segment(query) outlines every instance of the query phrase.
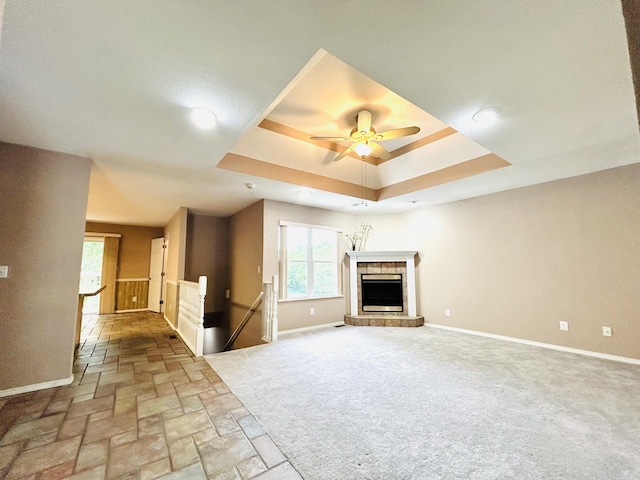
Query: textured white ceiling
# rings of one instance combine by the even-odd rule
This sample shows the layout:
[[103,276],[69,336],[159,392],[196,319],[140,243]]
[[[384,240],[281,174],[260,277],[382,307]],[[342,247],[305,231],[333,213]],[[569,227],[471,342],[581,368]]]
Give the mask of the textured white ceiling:
[[[343,131],[356,108],[373,95],[389,96],[370,108],[383,128],[410,125],[416,113],[388,108],[395,94],[513,164],[509,167],[428,189],[414,195],[369,205],[370,211],[400,211],[402,201],[419,200],[431,205],[631,163],[640,160],[640,141],[622,11],[619,0],[542,0],[531,2],[461,0],[411,1],[394,4],[378,1],[253,1],[60,0],[6,0],[0,55],[0,140],[87,156],[94,159],[88,208],[89,220],[162,226],[181,205],[201,213],[228,215],[263,197],[348,211],[357,200],[320,191],[302,199],[297,186],[215,168],[227,153],[251,142],[259,121],[268,115],[295,123],[289,126],[316,134]],[[305,86],[305,66],[321,48],[394,93],[358,89],[357,78],[325,79],[345,90],[328,96],[311,83]],[[188,121],[188,108],[201,105],[217,112],[218,126],[210,132],[197,131]],[[476,110],[497,105],[503,114],[492,128],[480,128],[469,119]],[[446,166],[448,159],[436,155],[407,160]],[[292,83],[301,86],[299,101],[284,100]],[[382,164],[381,175],[404,178],[407,174]],[[319,153],[302,145],[295,147],[314,155]],[[245,189],[245,182],[257,183],[256,190]],[[252,148],[269,149],[258,142]]]

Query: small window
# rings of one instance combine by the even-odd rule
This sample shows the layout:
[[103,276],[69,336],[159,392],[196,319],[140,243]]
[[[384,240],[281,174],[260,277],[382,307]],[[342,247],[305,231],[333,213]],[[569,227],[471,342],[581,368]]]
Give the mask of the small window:
[[281,237],[280,241],[281,249],[281,276],[282,282],[281,289],[282,299],[289,300],[335,296],[340,295],[341,286],[340,263],[340,245],[341,231],[325,227],[281,223]]

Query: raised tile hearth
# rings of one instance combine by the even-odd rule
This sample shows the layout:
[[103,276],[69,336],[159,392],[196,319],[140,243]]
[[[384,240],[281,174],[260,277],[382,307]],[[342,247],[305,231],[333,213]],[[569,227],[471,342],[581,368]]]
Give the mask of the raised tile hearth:
[[424,325],[424,317],[420,316],[406,316],[370,315],[345,315],[344,320],[345,324],[355,326],[370,326],[393,327],[418,327]]

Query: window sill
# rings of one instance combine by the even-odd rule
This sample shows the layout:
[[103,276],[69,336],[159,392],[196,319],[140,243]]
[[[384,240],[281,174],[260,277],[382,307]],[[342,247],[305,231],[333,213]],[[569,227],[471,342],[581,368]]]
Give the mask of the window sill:
[[333,299],[344,298],[344,295],[336,295],[334,296],[328,296],[310,297],[290,299],[278,299],[278,303],[289,303],[293,302],[314,301],[319,301]]

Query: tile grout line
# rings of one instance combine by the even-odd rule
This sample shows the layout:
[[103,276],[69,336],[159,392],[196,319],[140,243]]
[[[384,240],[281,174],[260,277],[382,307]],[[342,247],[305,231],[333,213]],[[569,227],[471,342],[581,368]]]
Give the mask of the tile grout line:
[[[216,393],[212,399],[228,395],[232,405],[225,406],[226,400],[217,405],[211,414],[207,403],[186,414],[183,398],[179,393],[181,383],[176,386],[177,379],[170,379],[171,389],[179,404],[169,418],[177,418],[202,410],[207,416],[210,427],[219,439],[225,436],[214,421],[214,416],[227,415],[233,422],[233,431],[239,431],[247,445],[251,447],[251,455],[230,465],[235,475],[246,480],[262,475],[286,463],[299,475],[288,459],[242,402],[233,393],[206,361],[192,356],[179,338],[175,343],[168,339],[164,328],[155,326],[153,316],[149,316],[111,317],[97,319],[90,324],[74,358],[73,372],[75,378],[70,386],[51,388],[47,395],[38,392],[23,395],[14,397],[12,402],[18,410],[20,403],[35,401],[41,396],[46,399],[38,410],[30,414],[38,417],[21,423],[26,423],[58,414],[65,414],[52,440],[27,450],[24,449],[35,437],[21,440],[11,461],[3,467],[3,475],[10,473],[24,453],[36,448],[52,445],[61,440],[60,435],[66,428],[66,435],[76,432],[69,422],[84,417],[83,429],[67,439],[78,438],[79,444],[71,459],[58,464],[54,459],[32,475],[39,475],[67,464],[73,475],[85,474],[95,468],[104,468],[104,478],[109,477],[109,467],[112,463],[114,448],[140,441],[140,392],[132,395],[135,407],[132,411],[125,405],[121,414],[132,413],[135,421],[131,430],[111,434],[95,442],[85,443],[94,416],[96,422],[118,417],[118,389],[150,382],[153,387],[153,396],[147,400],[163,398],[154,379],[154,369],[138,370],[135,366],[161,361],[164,374],[179,370],[188,384],[206,380],[207,388],[192,395],[201,403],[200,395],[206,392]],[[207,474],[203,452],[195,440],[193,431],[177,439],[190,438],[198,460],[179,469],[171,453],[166,413],[172,411],[164,409],[152,414],[157,415],[167,456],[156,460],[151,459],[127,472],[141,479],[143,468],[165,460],[169,473],[180,471],[197,463],[208,478],[223,471]],[[78,470],[84,446],[103,442],[105,450],[98,464],[90,463]],[[253,440],[264,436],[284,459],[268,468],[266,459]],[[113,398],[107,416],[103,414],[106,410],[87,408],[85,415],[69,418],[70,413],[77,408],[81,414],[82,408],[74,406],[109,396]],[[250,477],[243,476],[239,465],[251,458],[259,459],[266,470]],[[240,421],[247,416],[260,427],[261,433],[250,439],[249,423],[244,427]],[[120,382],[100,384],[108,374],[123,374],[130,371],[130,379],[125,374]],[[132,431],[132,439],[112,447],[114,438]],[[90,394],[83,393],[83,386],[95,384]],[[138,356],[145,356],[144,360],[126,361],[127,357]],[[202,367],[189,369],[189,365],[203,361]],[[56,402],[62,402],[54,408],[60,412],[48,412]],[[0,413],[9,401],[0,403]],[[16,425],[14,421],[3,435]],[[18,418],[30,415],[15,413]],[[103,368],[113,364],[115,368]],[[105,395],[109,390],[111,384],[111,394]]]

